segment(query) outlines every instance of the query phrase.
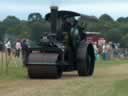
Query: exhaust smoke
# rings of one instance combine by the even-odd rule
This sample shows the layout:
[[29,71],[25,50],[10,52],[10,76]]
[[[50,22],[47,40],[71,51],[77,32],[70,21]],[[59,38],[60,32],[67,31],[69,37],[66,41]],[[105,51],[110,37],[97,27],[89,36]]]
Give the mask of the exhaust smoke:
[[64,0],[51,0],[51,6],[59,6],[62,2]]

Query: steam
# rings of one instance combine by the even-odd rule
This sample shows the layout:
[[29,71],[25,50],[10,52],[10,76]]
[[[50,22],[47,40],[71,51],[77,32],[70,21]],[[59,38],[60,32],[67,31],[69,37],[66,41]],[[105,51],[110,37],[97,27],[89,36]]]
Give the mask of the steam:
[[51,0],[51,6],[59,6],[62,2],[64,0]]

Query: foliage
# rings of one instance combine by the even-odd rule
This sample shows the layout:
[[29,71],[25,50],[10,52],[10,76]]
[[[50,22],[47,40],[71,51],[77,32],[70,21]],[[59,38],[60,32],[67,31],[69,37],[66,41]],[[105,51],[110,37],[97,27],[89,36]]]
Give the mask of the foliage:
[[[85,31],[96,32],[100,32],[106,39],[111,41],[120,43],[122,46],[123,47],[128,47],[127,40],[128,42],[128,17],[121,17],[116,20],[115,20],[110,16],[107,14],[103,14],[98,18],[94,16],[92,16],[82,15],[78,20],[79,24],[84,30]],[[28,20],[21,20],[18,18],[14,16],[7,16],[4,20],[0,22],[0,40],[2,40],[4,39],[4,35],[6,38],[10,38],[6,36],[11,36],[15,38],[13,39],[22,38],[29,38],[33,40],[35,40],[39,39],[39,38],[43,32],[49,32],[50,30],[50,26],[49,22],[44,19],[40,13],[32,13],[28,15]]]
[[42,19],[42,17],[40,13],[31,13],[28,17],[28,21],[31,22],[38,22],[36,21],[40,22]]
[[123,22],[124,23],[128,22],[128,17],[124,18],[126,17],[121,17],[116,20],[121,23]]
[[0,41],[3,41],[5,33],[5,30],[6,28],[2,22],[0,22]]
[[114,21],[112,17],[107,14],[104,14],[100,16],[99,20],[102,21],[113,22]]

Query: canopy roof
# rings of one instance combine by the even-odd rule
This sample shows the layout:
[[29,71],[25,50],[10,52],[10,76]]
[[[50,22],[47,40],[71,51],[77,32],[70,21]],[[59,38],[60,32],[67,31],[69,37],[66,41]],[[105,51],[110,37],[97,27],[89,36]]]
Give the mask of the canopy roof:
[[[78,16],[82,15],[76,12],[68,11],[62,10],[57,12],[58,16],[58,18],[66,18],[69,17],[67,18],[72,17]],[[50,18],[51,14],[52,13],[49,13],[45,15],[45,19],[48,20]]]

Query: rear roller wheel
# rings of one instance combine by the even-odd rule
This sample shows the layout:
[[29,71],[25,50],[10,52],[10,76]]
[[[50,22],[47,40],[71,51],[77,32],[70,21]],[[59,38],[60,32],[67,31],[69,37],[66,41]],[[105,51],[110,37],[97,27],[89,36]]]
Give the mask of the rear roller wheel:
[[95,58],[94,49],[92,44],[86,44],[85,41],[81,41],[80,44],[79,49],[78,47],[77,57],[78,61],[77,59],[77,68],[79,76],[89,76],[93,75],[94,70]]

